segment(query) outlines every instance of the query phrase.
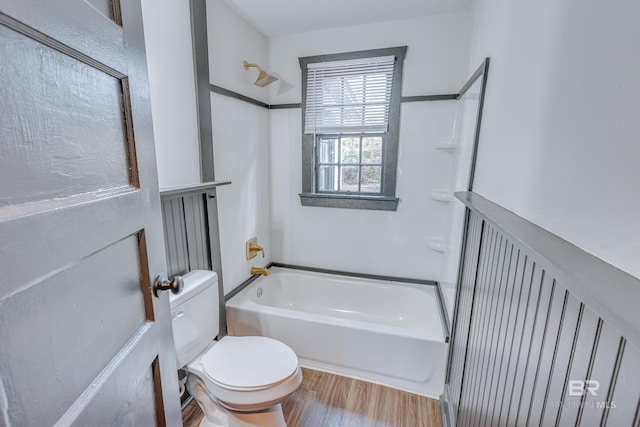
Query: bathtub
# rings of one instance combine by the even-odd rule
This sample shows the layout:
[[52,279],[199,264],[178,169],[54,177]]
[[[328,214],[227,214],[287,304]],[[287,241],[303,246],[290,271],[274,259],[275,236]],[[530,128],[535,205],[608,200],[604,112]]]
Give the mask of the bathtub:
[[275,338],[287,344],[297,353],[301,366],[360,379],[437,399],[443,390],[447,350],[435,286],[358,278],[275,267],[271,267],[270,276],[260,277],[226,302],[228,334],[237,336],[258,335]]

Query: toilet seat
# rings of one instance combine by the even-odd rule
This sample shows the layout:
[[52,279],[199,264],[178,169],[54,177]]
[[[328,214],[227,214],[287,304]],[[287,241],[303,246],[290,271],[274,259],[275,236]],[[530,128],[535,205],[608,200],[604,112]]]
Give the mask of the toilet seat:
[[276,340],[265,337],[241,337],[225,336],[192,363],[187,366],[187,370],[199,375],[211,395],[217,399],[221,404],[229,409],[242,412],[264,410],[280,402],[297,389],[302,380],[302,374],[297,357],[291,348]]
[[281,342],[268,337],[256,336],[238,337],[226,336],[206,353],[202,358],[203,369],[209,379],[218,386],[224,389],[243,392],[261,390],[273,387],[287,380],[298,369],[298,358],[291,348]]

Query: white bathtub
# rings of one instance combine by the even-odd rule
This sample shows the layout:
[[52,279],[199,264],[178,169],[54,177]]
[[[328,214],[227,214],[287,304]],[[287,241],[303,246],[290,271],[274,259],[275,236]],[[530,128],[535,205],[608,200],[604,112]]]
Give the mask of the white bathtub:
[[228,334],[237,336],[258,335],[272,337],[289,345],[297,354],[302,366],[365,380],[435,398],[442,394],[447,351],[435,287],[394,282],[358,278],[272,267],[270,276],[258,278],[226,303],[228,328]]

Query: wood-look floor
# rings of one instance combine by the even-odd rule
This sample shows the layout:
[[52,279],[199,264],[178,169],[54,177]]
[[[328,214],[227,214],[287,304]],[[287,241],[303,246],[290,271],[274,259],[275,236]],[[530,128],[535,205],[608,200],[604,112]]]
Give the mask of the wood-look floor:
[[[331,374],[303,368],[303,383],[282,405],[287,427],[438,427],[442,425],[438,400],[431,399],[379,385]],[[194,400],[183,412],[184,427],[197,427],[203,415]]]

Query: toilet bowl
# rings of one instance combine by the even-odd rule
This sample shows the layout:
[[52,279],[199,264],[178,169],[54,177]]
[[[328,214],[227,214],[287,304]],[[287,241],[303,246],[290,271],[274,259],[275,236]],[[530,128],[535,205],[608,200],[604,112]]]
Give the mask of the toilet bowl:
[[187,388],[205,414],[200,427],[286,427],[280,403],[297,389],[303,378],[296,355],[290,347],[274,339],[265,337],[238,337],[226,336],[218,341],[213,340],[219,333],[217,275],[213,272],[199,270],[184,276],[184,288],[181,294],[170,296],[173,330],[177,353],[178,366],[184,367],[188,375]]

